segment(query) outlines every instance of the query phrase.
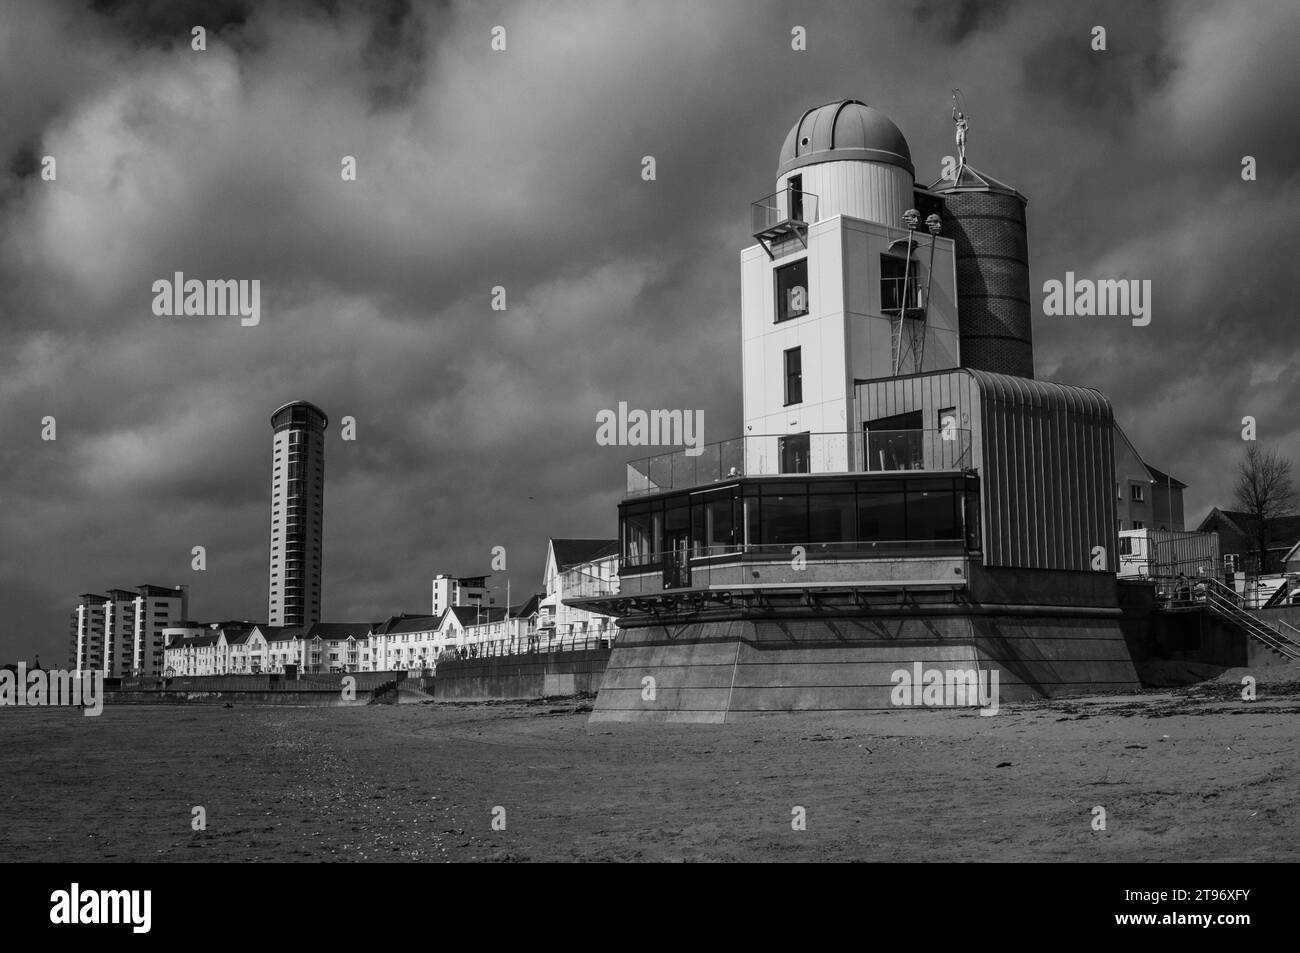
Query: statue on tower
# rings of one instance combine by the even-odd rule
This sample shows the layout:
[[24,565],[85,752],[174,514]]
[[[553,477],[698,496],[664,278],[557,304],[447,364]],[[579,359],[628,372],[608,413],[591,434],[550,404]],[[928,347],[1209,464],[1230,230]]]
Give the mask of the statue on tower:
[[958,153],[958,165],[955,180],[960,178],[961,170],[966,166],[966,142],[968,123],[964,108],[964,100],[959,89],[953,89],[953,104],[952,117],[956,127],[955,137]]

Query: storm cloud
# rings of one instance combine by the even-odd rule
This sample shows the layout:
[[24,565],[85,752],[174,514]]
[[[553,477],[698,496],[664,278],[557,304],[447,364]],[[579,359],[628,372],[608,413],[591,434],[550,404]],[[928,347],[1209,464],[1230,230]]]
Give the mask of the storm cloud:
[[[1300,241],[1294,104],[1300,97],[1296,4],[964,3],[455,3],[14,3],[0,27],[0,81],[11,94],[0,107],[0,657],[67,658],[67,617],[79,593],[147,583],[192,586],[192,617],[261,619],[266,615],[271,411],[292,398],[314,401],[332,417],[326,451],[324,611],[327,620],[362,620],[427,609],[433,572],[487,573],[492,546],[506,546],[515,597],[538,587],[547,536],[613,536],[629,450],[596,445],[596,413],[625,401],[631,406],[704,410],[708,442],[740,431],[739,250],[748,244],[748,203],[771,191],[783,136],[808,106],[843,97],[863,99],[890,115],[909,139],[920,185],[932,183],[953,146],[949,91],[960,86],[970,109],[969,161],[1028,195],[1032,284],[1074,273],[1153,281],[1153,323],[1034,317],[1038,376],[1103,389],[1148,462],[1186,481],[1189,518],[1228,501],[1242,415],[1257,416],[1263,440],[1296,457],[1299,324],[1292,314],[1291,269]],[[261,280],[261,322],[153,315],[151,283],[174,275]],[[1107,25],[1108,51],[1090,50],[1091,28]],[[1259,181],[1241,181],[1242,156],[1257,157]],[[207,571],[190,571],[192,546],[207,547]],[[342,416],[357,418],[357,440],[338,439]],[[807,27],[808,51],[790,49],[794,25]],[[208,30],[206,52],[190,49],[193,25]],[[57,418],[58,440],[40,440],[44,416]],[[356,157],[357,181],[341,179],[343,156]],[[508,310],[490,309],[493,287],[506,288]],[[489,46],[495,25],[506,27],[506,51]],[[40,177],[45,155],[57,159],[57,180]],[[657,180],[641,179],[645,155],[656,158]]]

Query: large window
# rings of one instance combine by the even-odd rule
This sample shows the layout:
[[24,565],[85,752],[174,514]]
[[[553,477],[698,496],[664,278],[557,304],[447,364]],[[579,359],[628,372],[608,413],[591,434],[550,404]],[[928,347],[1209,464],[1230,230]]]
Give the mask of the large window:
[[786,406],[802,402],[802,372],[801,347],[795,347],[784,351],[784,402]]
[[924,468],[922,411],[916,411],[864,422],[866,449],[866,470],[871,471],[916,470]]
[[929,476],[885,477],[864,475],[856,478],[749,481],[704,492],[673,494],[657,500],[625,503],[620,510],[624,560],[628,569],[663,565],[663,551],[670,539],[694,558],[714,557],[737,552],[766,553],[806,544],[813,553],[976,551],[980,549],[979,484],[976,477]]
[[808,542],[807,498],[806,485],[802,483],[764,484],[761,489],[761,542],[766,545],[791,546]]
[[839,544],[856,539],[855,486],[853,482],[848,481],[841,483],[814,483],[809,485],[809,524],[808,543]]
[[624,507],[622,515],[623,555],[630,565],[646,564],[653,561],[653,555],[659,551],[658,537],[655,531],[656,520],[660,519],[650,503],[637,503]]
[[737,551],[740,547],[737,531],[737,521],[735,511],[739,502],[734,496],[734,487],[694,496],[692,507],[692,551],[697,555],[706,555]]
[[808,277],[807,258],[780,267],[775,270],[776,314],[776,322],[788,320],[808,313]]
[[921,306],[921,295],[917,263],[884,254],[881,258],[881,302],[882,312],[886,314],[896,314],[905,309],[917,308]]
[[879,481],[858,489],[858,539],[863,542],[895,542],[907,539],[905,497],[903,481]]
[[922,481],[910,479],[907,483],[907,539],[915,541],[962,540],[961,499],[952,480],[948,479]]

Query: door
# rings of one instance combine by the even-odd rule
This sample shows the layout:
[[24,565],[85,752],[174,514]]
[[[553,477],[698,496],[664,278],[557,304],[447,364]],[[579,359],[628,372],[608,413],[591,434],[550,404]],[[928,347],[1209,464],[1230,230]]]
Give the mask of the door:
[[664,589],[690,588],[691,583],[690,556],[690,536],[688,531],[671,535],[668,540],[668,547],[664,567]]

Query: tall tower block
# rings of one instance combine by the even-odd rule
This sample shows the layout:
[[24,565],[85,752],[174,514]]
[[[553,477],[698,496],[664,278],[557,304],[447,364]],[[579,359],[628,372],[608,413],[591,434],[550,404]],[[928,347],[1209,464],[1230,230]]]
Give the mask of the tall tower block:
[[321,592],[324,434],[329,420],[321,409],[306,401],[295,401],[278,408],[271,417],[273,432],[273,468],[270,536],[269,621],[270,625],[308,625],[320,620]]

